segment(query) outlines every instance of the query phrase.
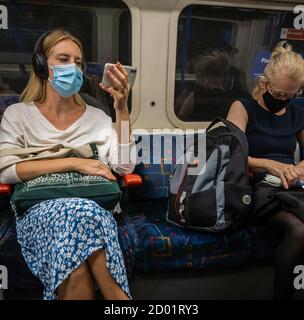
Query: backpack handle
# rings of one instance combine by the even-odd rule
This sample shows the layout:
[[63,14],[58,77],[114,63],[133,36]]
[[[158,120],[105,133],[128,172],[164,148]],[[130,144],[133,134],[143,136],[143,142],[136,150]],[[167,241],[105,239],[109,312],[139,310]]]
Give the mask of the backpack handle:
[[212,121],[207,128],[206,131],[207,132],[212,129],[215,125],[221,122],[224,123],[224,124],[229,130],[230,131],[234,133],[239,133],[240,128],[233,123],[228,120],[221,117],[218,117]]
[[230,121],[226,119],[219,117],[218,117],[214,119],[207,128],[206,131],[207,134],[215,125],[221,122],[227,127],[230,132],[239,142],[240,143],[243,154],[248,157],[249,150],[248,149],[248,143],[247,138],[245,134],[240,128]]

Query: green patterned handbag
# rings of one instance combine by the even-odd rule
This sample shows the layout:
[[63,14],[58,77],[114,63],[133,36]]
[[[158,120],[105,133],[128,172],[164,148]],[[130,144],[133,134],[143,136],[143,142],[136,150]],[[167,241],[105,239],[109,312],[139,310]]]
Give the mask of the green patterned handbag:
[[[117,182],[115,181],[111,181],[101,176],[96,176],[86,175],[76,172],[68,172],[66,173],[55,173],[42,175],[26,182],[16,185],[10,201],[11,203],[11,208],[15,215],[20,216],[25,213],[28,209],[42,201],[50,199],[75,197],[89,199],[94,201],[102,207],[108,210],[113,210],[121,197],[121,191]],[[86,158],[98,159],[97,149],[95,144],[91,144],[92,154]],[[76,152],[71,152],[68,156],[78,156]]]
[[113,210],[120,198],[121,192],[117,182],[112,182],[101,176],[94,176],[84,175],[77,172],[69,172],[67,173],[59,173],[47,174],[17,185],[11,198],[11,209],[17,216],[21,215],[34,205],[42,201],[50,199],[75,197],[89,199],[94,201],[102,207],[109,210]]

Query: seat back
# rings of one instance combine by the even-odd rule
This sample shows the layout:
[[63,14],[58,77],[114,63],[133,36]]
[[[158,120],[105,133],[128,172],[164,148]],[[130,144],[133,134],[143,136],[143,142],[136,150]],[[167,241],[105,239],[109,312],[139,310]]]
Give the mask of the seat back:
[[3,113],[8,106],[19,102],[19,97],[21,97],[17,94],[0,94],[0,121],[1,121]]
[[134,173],[139,174],[142,178],[142,185],[139,191],[134,189],[134,194],[130,189],[130,196],[132,200],[164,200],[168,199],[169,193],[169,181],[175,167],[177,160],[194,137],[180,131],[177,133],[149,133],[140,134],[135,132],[134,134],[137,147],[138,157]]

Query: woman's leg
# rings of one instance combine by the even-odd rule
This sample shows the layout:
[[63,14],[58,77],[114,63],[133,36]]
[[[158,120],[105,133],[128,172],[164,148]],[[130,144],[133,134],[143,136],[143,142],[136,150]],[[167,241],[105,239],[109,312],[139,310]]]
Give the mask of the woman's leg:
[[267,223],[273,229],[284,233],[285,235],[276,252],[275,259],[274,284],[274,299],[291,299],[295,291],[293,283],[295,276],[293,272],[296,265],[303,263],[304,253],[304,225],[302,221],[298,219],[295,215],[289,212],[281,211],[272,216]]
[[105,299],[110,300],[129,300],[128,296],[120,287],[112,276],[108,269],[106,265],[106,255],[104,250],[101,249],[94,252],[87,260],[92,273]]
[[58,296],[59,300],[95,300],[95,295],[93,279],[89,268],[87,262],[83,262],[75,271],[71,273],[67,279],[58,287]]

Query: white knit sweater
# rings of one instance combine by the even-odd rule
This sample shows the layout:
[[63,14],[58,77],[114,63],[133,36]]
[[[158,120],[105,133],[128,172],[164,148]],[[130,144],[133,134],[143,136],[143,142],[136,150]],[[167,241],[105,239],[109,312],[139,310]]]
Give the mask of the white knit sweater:
[[[132,135],[130,144],[117,144],[117,136],[111,118],[105,114],[102,110],[86,105],[86,109],[83,115],[68,128],[65,130],[60,130],[56,128],[47,120],[34,103],[18,103],[7,107],[3,115],[0,128],[0,149],[9,148],[40,147],[54,145],[61,143],[65,146],[70,147],[77,147],[89,143],[96,143],[99,154],[100,161],[107,164],[116,172],[122,175],[133,172],[136,154],[134,138]],[[0,171],[0,183],[6,183],[13,184],[21,182],[16,172],[16,165],[12,165]],[[125,159],[130,156],[132,163],[121,164],[119,159]],[[10,156],[0,159],[0,163],[16,158],[18,156]]]

